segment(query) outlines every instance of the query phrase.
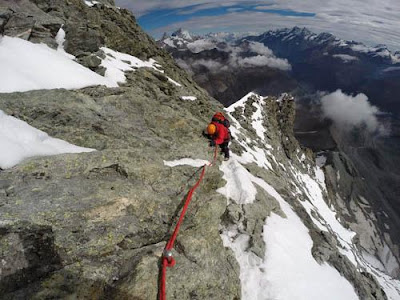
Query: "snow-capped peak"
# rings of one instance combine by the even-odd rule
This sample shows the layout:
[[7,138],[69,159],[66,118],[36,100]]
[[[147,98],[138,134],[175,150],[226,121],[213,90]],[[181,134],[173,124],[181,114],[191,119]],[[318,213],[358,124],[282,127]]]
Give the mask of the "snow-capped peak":
[[295,26],[297,27],[272,30],[268,31],[257,37],[255,40],[262,42],[275,39],[288,43],[293,43],[297,46],[300,42],[303,47],[311,49],[316,46],[327,47],[330,51],[335,50],[336,52],[343,50],[347,52],[343,54],[354,56],[361,55],[365,55],[372,58],[384,59],[386,63],[393,64],[400,63],[400,53],[391,53],[391,52],[386,45],[381,44],[374,47],[366,45],[360,42],[342,40],[329,33],[325,32],[318,34],[312,32],[306,28],[302,28]]
[[193,41],[193,37],[192,36],[189,32],[188,30],[185,30],[181,28],[171,34],[171,36],[181,38],[188,41]]

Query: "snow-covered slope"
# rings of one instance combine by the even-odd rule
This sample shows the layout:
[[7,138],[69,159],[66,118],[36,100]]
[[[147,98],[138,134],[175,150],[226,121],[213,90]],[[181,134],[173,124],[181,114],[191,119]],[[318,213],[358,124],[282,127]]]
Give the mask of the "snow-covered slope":
[[115,83],[71,60],[75,57],[68,56],[60,47],[59,50],[54,50],[43,44],[35,44],[19,38],[5,36],[0,38],[0,92],[6,93],[18,91],[25,91],[43,89],[51,89],[60,88],[75,89],[93,85],[98,85],[115,86]]
[[[104,85],[108,87],[117,87],[119,83],[123,83],[127,80],[124,74],[127,71],[133,71],[139,68],[144,67],[151,68],[163,74],[162,66],[153,59],[145,61],[131,55],[112,50],[106,47],[100,48],[104,57],[101,61],[101,65],[105,70],[105,76],[102,76],[76,62],[74,56],[66,53],[63,47],[65,33],[61,27],[56,38],[59,45],[57,50],[52,49],[44,44],[37,44],[18,38],[5,36],[0,38],[0,63],[2,67],[0,69],[0,92],[7,93],[19,91],[21,92],[33,90],[62,88],[69,89],[75,89],[97,85]],[[177,82],[168,77],[168,79],[171,83],[180,86]]]
[[[219,191],[227,197],[228,203],[232,208],[232,214],[225,224],[222,235],[225,245],[232,248],[241,266],[242,295],[244,299],[357,299],[370,299],[355,278],[363,273],[372,275],[383,289],[389,299],[400,299],[400,281],[389,277],[390,269],[376,268],[364,254],[360,245],[356,242],[357,232],[348,229],[348,225],[331,203],[325,182],[324,169],[316,165],[312,157],[294,142],[292,146],[290,161],[283,154],[287,137],[284,130],[279,138],[271,136],[275,111],[271,111],[271,106],[277,109],[279,118],[285,118],[285,114],[279,117],[279,112],[284,113],[285,107],[293,101],[284,96],[279,99],[264,98],[252,93],[226,109],[232,119],[231,133],[234,139],[240,146],[242,153],[233,155],[232,159],[221,166],[227,185]],[[262,231],[248,230],[250,218],[246,219],[246,212],[251,211],[249,207],[262,199],[261,193],[276,203],[273,210],[265,214],[259,212],[257,222],[263,222]],[[316,235],[333,240],[331,252],[337,252],[337,262],[330,261],[316,249],[321,246]],[[261,251],[254,251],[254,244],[260,243],[254,233],[261,234],[265,248]],[[338,268],[339,264],[347,264],[349,271]],[[399,268],[397,262],[393,261],[391,266]],[[280,126],[284,126],[285,120],[280,119]],[[255,171],[254,166],[259,167],[260,171]],[[237,214],[242,209],[243,215]],[[282,177],[276,178],[277,173]]]
[[1,109],[0,111],[0,142],[1,146],[0,153],[0,169],[4,169],[12,167],[19,163],[25,159],[33,157],[54,155],[66,153],[78,153],[95,151],[92,149],[76,146],[62,140],[50,137],[46,133],[31,126],[25,122],[11,116],[6,115]]

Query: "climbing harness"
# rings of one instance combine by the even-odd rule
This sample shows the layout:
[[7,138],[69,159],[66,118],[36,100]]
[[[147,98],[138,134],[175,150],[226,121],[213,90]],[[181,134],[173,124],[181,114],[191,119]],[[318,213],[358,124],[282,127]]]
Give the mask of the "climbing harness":
[[201,167],[202,169],[200,176],[197,182],[192,186],[187,195],[181,214],[173,232],[170,238],[165,247],[162,255],[161,272],[160,281],[159,296],[159,300],[166,300],[166,275],[167,267],[173,267],[176,263],[176,262],[172,254],[172,250],[180,228],[194,192],[198,187],[202,181],[204,177],[207,166],[212,167],[215,163],[217,155],[217,145],[215,148],[213,160],[208,164],[206,164]]

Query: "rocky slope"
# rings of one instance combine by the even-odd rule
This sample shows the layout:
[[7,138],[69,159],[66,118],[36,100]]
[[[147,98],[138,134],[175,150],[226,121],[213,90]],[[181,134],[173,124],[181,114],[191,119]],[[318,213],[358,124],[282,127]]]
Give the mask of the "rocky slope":
[[[160,68],[139,68],[125,73],[126,82],[115,88],[96,86],[75,90],[55,89],[0,94],[0,109],[51,135],[77,145],[98,150],[93,152],[30,158],[12,168],[0,170],[0,299],[157,299],[159,264],[162,251],[176,221],[188,189],[195,180],[198,169],[192,166],[191,159],[211,160],[212,152],[201,133],[214,112],[224,108],[202,89],[141,31],[128,11],[114,7],[111,1],[89,2],[74,0],[66,1],[24,0],[11,2],[2,0],[0,4],[0,33],[57,47],[56,36],[62,25],[66,33],[65,49],[76,57],[76,61],[101,74],[105,72],[100,62],[107,56],[100,47],[104,46],[145,59],[154,58]],[[215,167],[207,169],[207,175],[194,197],[173,251],[177,265],[168,271],[167,294],[169,299],[254,299],[248,287],[259,279],[271,282],[268,293],[256,289],[259,299],[278,296],[286,290],[293,291],[298,287],[275,272],[277,263],[285,269],[298,252],[304,253],[317,271],[299,286],[302,292],[298,299],[310,299],[308,292],[320,298],[322,294],[307,285],[322,272],[328,272],[338,285],[333,288],[363,299],[399,299],[398,282],[389,276],[397,273],[396,257],[387,250],[381,258],[383,266],[374,261],[370,264],[360,250],[364,248],[370,254],[386,243],[391,248],[389,237],[375,233],[375,227],[363,227],[374,219],[361,200],[346,207],[335,193],[337,183],[329,175],[329,162],[326,167],[326,185],[310,151],[300,147],[293,134],[295,111],[293,99],[289,96],[278,99],[250,95],[227,110],[232,122],[232,159],[222,164],[220,156]],[[284,247],[287,257],[271,257],[275,245],[280,245],[280,240],[272,242],[266,238],[285,227],[286,222],[296,225],[307,240],[307,246],[303,248],[296,238],[289,239],[294,248]],[[255,277],[242,275],[249,269],[242,257],[249,257],[254,263]],[[281,277],[288,288],[279,289]],[[272,224],[282,225],[271,231]],[[191,96],[194,101],[187,101],[185,96]],[[262,277],[271,273],[274,278]],[[336,212],[326,203],[334,205]]]
[[[51,27],[41,19],[50,19],[54,30],[48,30],[42,40],[53,46],[55,35],[62,24],[66,32],[66,50],[76,55],[78,61],[82,62],[87,58],[100,56],[99,47],[105,45],[143,58],[152,57],[162,64],[165,74],[145,68],[127,74],[127,82],[119,88],[91,87],[75,91],[57,90],[0,94],[0,108],[8,114],[15,116],[52,135],[78,145],[83,145],[99,150],[88,154],[62,155],[29,160],[11,169],[1,171],[1,270],[0,299],[94,298],[115,299],[156,299],[160,256],[195,169],[184,167],[172,169],[164,165],[163,161],[188,156],[208,158],[212,154],[201,132],[213,112],[222,108],[191,81],[153,41],[139,29],[130,13],[102,3],[89,7],[82,1],[21,1],[15,2],[1,1],[5,24],[3,33],[16,35],[36,42],[31,35],[21,36],[20,32],[36,32],[38,26]],[[207,178],[196,196],[178,242],[176,257],[179,263],[168,279],[168,294],[175,298],[221,299],[238,297],[240,293],[239,279],[236,275],[238,267],[231,253],[223,247],[218,232],[220,217],[224,213],[226,199],[214,191],[224,183],[217,169],[208,171]],[[32,22],[20,25],[20,31],[13,33],[8,28],[18,28],[11,23],[28,14],[32,17]],[[180,100],[182,95],[192,95],[198,98],[193,102]],[[181,88],[168,81],[166,74],[180,82]],[[181,281],[184,274],[187,280]]]

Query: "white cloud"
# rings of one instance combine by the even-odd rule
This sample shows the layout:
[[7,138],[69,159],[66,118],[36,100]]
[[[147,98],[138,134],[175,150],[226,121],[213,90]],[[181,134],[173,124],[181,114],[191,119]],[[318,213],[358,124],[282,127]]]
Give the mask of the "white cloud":
[[215,43],[209,40],[205,39],[200,39],[188,44],[187,46],[189,50],[193,53],[198,53],[205,50],[210,50],[216,47]]
[[267,57],[268,56],[258,55],[257,56],[242,58],[238,60],[238,64],[241,66],[247,67],[256,66],[268,66],[272,68],[275,68],[280,69],[286,71],[291,69],[290,65],[286,59],[280,59],[273,56]]
[[193,75],[196,73],[192,70],[199,67],[203,67],[207,68],[210,72],[215,73],[222,70],[227,70],[229,66],[226,66],[216,61],[212,60],[200,59],[196,60],[192,59],[186,59],[185,61],[181,59],[177,59],[176,62],[180,67],[186,70],[189,74]]
[[358,61],[359,59],[357,57],[345,54],[337,54],[333,55],[334,58],[338,58],[342,60],[346,63],[348,63],[354,61]]
[[271,50],[263,44],[261,43],[255,42],[251,42],[249,46],[251,51],[261,55],[269,56],[273,55],[273,54],[272,50]]
[[378,108],[370,104],[366,95],[361,93],[353,97],[353,96],[344,94],[340,89],[330,94],[326,95],[321,98],[322,109],[326,117],[332,120],[337,127],[347,130],[349,130],[355,127],[365,124],[368,131],[373,132],[381,130],[379,123],[376,116],[379,112]]
[[275,8],[275,6],[273,7],[270,5],[263,5],[255,7],[255,9],[260,10],[268,10],[272,8]]
[[[277,58],[269,48],[260,43],[254,42],[246,43],[236,46],[224,43],[218,44],[218,42],[208,39],[199,39],[192,43],[188,44],[188,47],[191,52],[200,53],[201,51],[216,48],[220,51],[230,54],[228,60],[223,62],[216,60],[200,58],[202,59],[191,58],[185,60],[177,59],[176,61],[178,65],[193,74],[196,73],[192,70],[199,67],[204,67],[214,73],[222,70],[225,71],[230,68],[234,69],[238,68],[259,67],[267,66],[271,68],[279,69],[285,71],[291,70],[291,66],[287,59],[283,59]],[[254,56],[248,56],[251,52]],[[254,55],[255,52],[258,55]]]
[[211,71],[213,71],[213,72],[221,69],[223,66],[222,64],[213,60],[209,60],[202,59],[194,61],[192,65],[195,67],[199,66],[203,66],[205,67]]

